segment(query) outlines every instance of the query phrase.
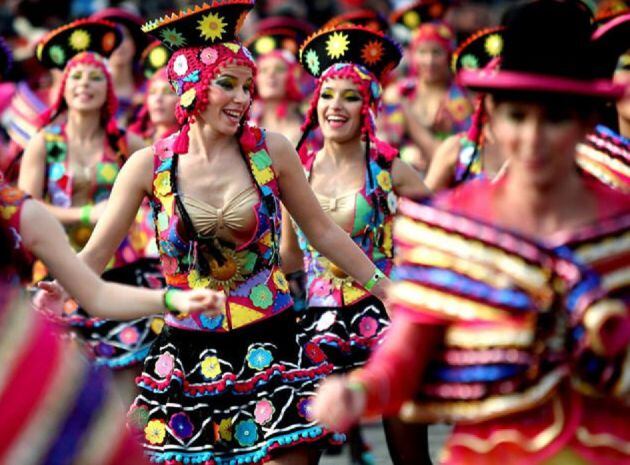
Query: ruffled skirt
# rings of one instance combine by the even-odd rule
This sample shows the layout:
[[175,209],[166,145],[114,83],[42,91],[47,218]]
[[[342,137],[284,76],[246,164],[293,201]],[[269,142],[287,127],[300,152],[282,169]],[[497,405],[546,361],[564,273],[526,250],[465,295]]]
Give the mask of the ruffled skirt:
[[340,443],[344,438],[322,428],[311,419],[310,402],[318,381],[333,371],[330,363],[314,359],[299,345],[294,311],[290,309],[268,319],[227,333],[197,332],[166,326],[146,358],[144,373],[136,379],[141,392],[129,411],[129,424],[140,437],[151,460],[156,463],[234,464],[261,464],[279,450],[303,443]]

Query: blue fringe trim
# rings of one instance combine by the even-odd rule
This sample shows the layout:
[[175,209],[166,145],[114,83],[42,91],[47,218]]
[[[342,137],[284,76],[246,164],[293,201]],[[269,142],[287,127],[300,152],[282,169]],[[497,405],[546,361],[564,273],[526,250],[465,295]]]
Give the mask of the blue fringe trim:
[[[314,440],[322,438],[326,434],[321,426],[316,426],[301,431],[288,434],[270,439],[261,443],[258,451],[247,453],[230,455],[218,456],[213,452],[194,453],[172,452],[148,452],[151,462],[156,463],[161,463],[174,460],[182,464],[199,464],[214,460],[217,465],[228,465],[259,464],[261,460],[268,456],[271,449],[286,447],[298,442],[302,439],[307,438]],[[332,441],[336,443],[343,443],[346,438],[344,434],[332,433]]]
[[127,353],[119,357],[110,359],[101,357],[96,357],[95,364],[98,366],[104,366],[113,369],[123,369],[143,362],[149,353],[152,344],[148,345],[143,347],[132,352]]

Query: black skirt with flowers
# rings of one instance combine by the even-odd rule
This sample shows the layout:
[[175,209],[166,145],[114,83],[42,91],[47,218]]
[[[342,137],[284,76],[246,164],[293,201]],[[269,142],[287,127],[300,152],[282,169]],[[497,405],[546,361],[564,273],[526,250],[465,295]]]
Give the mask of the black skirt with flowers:
[[322,362],[326,361],[333,364],[333,373],[344,373],[365,364],[371,353],[382,340],[390,322],[383,303],[375,297],[370,296],[351,305],[340,307],[310,307],[303,314],[298,323],[301,328],[300,340],[305,350],[312,358]]
[[139,435],[152,462],[174,464],[185,463],[206,464],[261,464],[283,449],[303,443],[325,445],[342,442],[343,436],[324,430],[310,417],[310,402],[318,381],[333,371],[331,364],[306,352],[298,342],[296,318],[292,308],[264,321],[226,333],[192,331],[166,326],[146,358],[144,372],[137,380],[140,392],[129,412],[129,425]]
[[[95,364],[103,365],[116,370],[142,365],[153,343],[157,338],[164,325],[163,319],[158,315],[123,321],[113,320],[91,317],[79,306],[67,309],[64,322],[72,327],[85,343],[93,356]],[[158,259],[150,258],[142,258],[132,263],[108,270],[103,273],[102,278],[107,281],[154,289],[164,288],[165,284]]]

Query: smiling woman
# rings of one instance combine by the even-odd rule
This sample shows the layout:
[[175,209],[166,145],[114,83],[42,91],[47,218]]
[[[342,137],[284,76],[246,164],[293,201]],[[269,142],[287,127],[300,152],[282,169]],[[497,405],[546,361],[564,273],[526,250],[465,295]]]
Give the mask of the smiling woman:
[[[280,210],[283,203],[311,240],[327,256],[364,285],[375,272],[375,267],[347,235],[324,214],[306,181],[294,149],[282,135],[264,132],[248,123],[255,66],[250,53],[235,37],[253,2],[249,0],[230,0],[210,3],[148,24],[143,29],[160,39],[173,51],[166,71],[179,99],[176,110],[180,130],[131,156],[116,180],[107,208],[80,257],[94,270],[101,272],[126,233],[144,196],[151,202],[162,268],[168,287],[175,289],[208,288],[223,292],[227,298],[219,311],[199,314],[166,313],[164,329],[146,359],[143,373],[137,379],[140,392],[130,410],[130,424],[144,439],[145,448],[153,461],[175,464],[262,463],[305,465],[317,461],[317,444],[340,440],[338,435],[319,426],[310,416],[309,402],[317,381],[333,368],[327,361],[308,357],[300,342],[287,281],[279,265]],[[373,293],[382,296],[387,278],[372,286]]]

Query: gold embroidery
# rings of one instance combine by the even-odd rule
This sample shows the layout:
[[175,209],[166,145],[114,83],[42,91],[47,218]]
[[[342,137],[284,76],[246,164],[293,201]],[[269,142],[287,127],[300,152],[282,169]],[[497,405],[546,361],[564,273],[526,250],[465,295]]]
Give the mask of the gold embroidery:
[[619,437],[606,433],[592,433],[583,426],[580,426],[577,431],[576,436],[580,442],[590,447],[606,447],[614,449],[626,455],[630,455],[630,443]]
[[602,326],[613,317],[626,315],[625,305],[619,300],[606,299],[597,302],[587,309],[583,319],[588,335],[588,342],[591,348],[599,355],[606,355],[605,344],[600,338]]
[[533,452],[538,451],[548,446],[555,439],[559,436],[563,429],[565,422],[565,417],[562,404],[559,398],[555,397],[552,399],[553,419],[552,424],[531,438],[526,436],[518,430],[508,429],[502,429],[494,432],[487,438],[481,438],[471,434],[458,433],[454,433],[448,441],[448,447],[459,446],[467,448],[481,454],[487,453],[502,443],[514,443],[527,452]]
[[404,404],[399,413],[401,418],[405,421],[416,422],[453,421],[482,421],[526,410],[540,404],[552,394],[558,384],[568,373],[568,369],[564,367],[558,367],[546,375],[534,386],[525,391],[506,395],[496,395],[480,401],[430,402],[408,402]]
[[521,326],[504,324],[491,328],[480,328],[476,326],[466,326],[454,324],[448,327],[445,336],[446,345],[467,348],[481,349],[491,347],[522,347],[529,348],[534,340],[534,330],[531,324]]

